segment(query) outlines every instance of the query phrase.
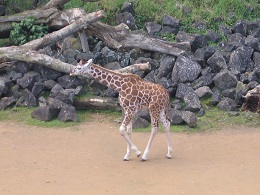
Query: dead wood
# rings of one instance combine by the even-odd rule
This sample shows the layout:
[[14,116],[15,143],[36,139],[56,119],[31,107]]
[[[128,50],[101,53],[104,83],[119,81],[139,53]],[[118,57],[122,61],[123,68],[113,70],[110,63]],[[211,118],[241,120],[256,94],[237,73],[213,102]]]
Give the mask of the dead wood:
[[244,102],[242,106],[242,111],[246,111],[255,112],[260,114],[260,85],[257,86],[253,89],[247,92],[246,96],[244,96]]
[[190,51],[190,43],[172,43],[159,40],[160,39],[150,38],[141,34],[136,34],[131,32],[126,24],[121,24],[115,27],[99,22],[97,22],[90,25],[86,30],[88,34],[96,36],[103,40],[106,45],[115,49],[134,48],[139,48],[145,50],[154,51],[171,55],[176,56],[183,55],[187,52],[183,51],[184,47],[186,51]]
[[110,98],[92,97],[94,98],[76,99],[73,104],[77,110],[86,110],[91,109],[108,110],[112,110],[110,109],[117,111],[121,111],[121,108],[117,99],[115,98]]

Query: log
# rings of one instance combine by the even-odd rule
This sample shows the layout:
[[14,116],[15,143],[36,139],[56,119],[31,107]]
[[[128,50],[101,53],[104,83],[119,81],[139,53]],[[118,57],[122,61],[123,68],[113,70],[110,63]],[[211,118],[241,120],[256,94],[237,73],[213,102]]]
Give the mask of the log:
[[114,27],[100,22],[96,22],[91,24],[86,30],[88,34],[95,36],[103,40],[106,45],[115,49],[134,48],[139,48],[145,50],[154,51],[171,55],[176,56],[182,55],[186,55],[184,49],[187,51],[191,51],[190,43],[187,42],[183,43],[172,43],[159,40],[160,39],[151,38],[141,34],[135,34],[130,31],[127,25],[123,23],[119,25]]
[[94,98],[89,98],[79,99],[75,100],[73,104],[77,111],[78,110],[86,110],[90,109],[109,110],[120,111],[122,110],[117,99],[115,98],[110,98],[92,97]]
[[138,71],[146,71],[151,70],[151,64],[150,66],[149,62],[146,63],[134,64],[118,70],[114,70],[115,72],[122,73],[134,73]]
[[246,111],[255,112],[260,114],[260,85],[257,86],[253,89],[247,92],[246,96],[244,96],[244,102],[241,109],[243,110],[241,111]]
[[57,42],[72,34],[77,32],[84,28],[86,28],[88,25],[101,19],[104,17],[104,12],[101,10],[99,10],[99,11],[87,14],[88,15],[83,16],[74,22],[63,28],[62,29],[46,35],[43,37],[42,38],[31,41],[21,46],[22,47],[24,47],[36,50],[47,46]]

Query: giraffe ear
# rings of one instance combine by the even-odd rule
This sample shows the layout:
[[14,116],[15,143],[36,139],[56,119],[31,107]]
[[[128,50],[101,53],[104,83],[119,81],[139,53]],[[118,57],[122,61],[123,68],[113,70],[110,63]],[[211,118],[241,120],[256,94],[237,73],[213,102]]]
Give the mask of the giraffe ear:
[[81,60],[76,64],[79,66],[83,66],[84,65],[84,61],[82,60]]
[[87,66],[93,63],[93,59],[89,59],[86,64],[86,66]]

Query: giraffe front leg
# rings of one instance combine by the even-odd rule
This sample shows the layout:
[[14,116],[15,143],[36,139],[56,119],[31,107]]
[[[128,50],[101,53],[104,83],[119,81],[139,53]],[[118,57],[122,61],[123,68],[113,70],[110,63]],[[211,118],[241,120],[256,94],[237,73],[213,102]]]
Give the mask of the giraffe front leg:
[[[129,143],[127,141],[127,151],[125,156],[124,157],[124,161],[129,161],[131,153],[131,147]],[[130,123],[127,127],[127,134],[129,138],[130,141],[132,141],[131,137],[132,133],[132,123]]]
[[151,146],[154,138],[157,132],[158,128],[152,128],[152,130],[148,143],[144,152],[141,159],[142,161],[146,161],[147,160],[147,156],[149,152]]
[[[134,150],[138,158],[139,156],[140,158],[141,153],[142,152],[138,150],[138,149],[132,142],[125,130],[126,130],[126,127],[123,123],[120,127],[120,132],[121,134],[127,142],[129,149]],[[128,160],[126,159],[124,158],[124,160]]]

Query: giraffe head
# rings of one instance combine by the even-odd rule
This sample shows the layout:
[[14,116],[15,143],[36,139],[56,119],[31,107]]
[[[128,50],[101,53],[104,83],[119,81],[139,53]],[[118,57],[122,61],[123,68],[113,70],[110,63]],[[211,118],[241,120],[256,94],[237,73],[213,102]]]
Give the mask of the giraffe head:
[[93,59],[90,59],[86,62],[88,63],[83,64],[83,63],[84,62],[80,61],[75,68],[71,71],[70,76],[74,76],[79,75],[88,74],[90,72],[90,68],[89,68],[93,61]]

